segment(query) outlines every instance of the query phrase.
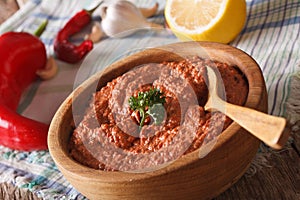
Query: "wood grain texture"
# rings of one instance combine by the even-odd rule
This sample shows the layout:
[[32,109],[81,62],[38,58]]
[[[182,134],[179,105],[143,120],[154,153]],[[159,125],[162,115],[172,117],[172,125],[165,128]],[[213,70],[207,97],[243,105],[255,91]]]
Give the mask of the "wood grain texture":
[[[260,157],[262,157],[265,159],[263,164],[256,165],[252,165],[248,171],[235,185],[230,188],[225,192],[218,196],[215,200],[240,199],[248,199],[250,200],[259,199],[263,200],[276,199],[293,200],[300,199],[300,157],[292,147],[289,145],[282,150],[277,152],[268,152],[260,153]],[[257,156],[254,163],[256,159],[262,159]]]
[[12,185],[13,184],[5,183],[1,183],[0,186],[0,199],[3,200],[42,200],[28,190],[26,189],[22,189]]
[[[88,168],[77,163],[68,155],[67,144],[72,129],[70,125],[74,120],[73,116],[72,105],[78,103],[83,105],[87,105],[87,96],[91,96],[91,92],[104,86],[107,82],[133,68],[142,64],[149,63],[160,63],[164,61],[169,61],[180,60],[188,56],[194,55],[238,66],[245,74],[249,83],[249,94],[245,105],[257,109],[266,113],[267,107],[266,89],[260,69],[255,61],[250,57],[241,51],[227,45],[212,43],[201,42],[199,43],[192,42],[188,43],[181,43],[169,45],[155,49],[151,49],[132,55],[113,64],[104,71],[94,75],[71,94],[62,105],[54,117],[50,127],[48,142],[50,152],[58,167],[70,183],[79,191],[90,199],[121,199],[208,199],[216,196],[230,187],[245,173],[256,153],[260,142],[234,122],[219,137],[212,150],[204,158],[199,159],[199,155],[205,154],[205,150],[209,148],[209,144],[199,150],[184,156],[164,168],[146,173],[105,172]],[[75,107],[84,107],[79,105]]]

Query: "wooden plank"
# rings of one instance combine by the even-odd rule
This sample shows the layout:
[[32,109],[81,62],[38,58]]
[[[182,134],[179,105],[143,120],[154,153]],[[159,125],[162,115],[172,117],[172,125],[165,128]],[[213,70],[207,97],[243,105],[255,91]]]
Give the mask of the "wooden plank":
[[296,199],[300,199],[300,158],[298,154],[295,150],[291,145],[283,150],[275,152],[267,152],[262,154],[258,154],[252,164],[250,168],[244,176],[232,187],[216,198],[216,200],[239,199],[289,199],[293,200]]
[[[295,126],[294,131],[292,134],[293,141],[292,146],[298,154],[300,157],[300,136],[299,131],[300,133],[300,128],[297,128],[300,127],[300,121],[297,123],[299,123],[298,127]],[[298,135],[297,133],[298,131]]]
[[42,200],[39,198],[28,190],[19,188],[16,187],[11,184],[7,183],[1,183],[0,186],[0,199],[14,199],[31,200]]

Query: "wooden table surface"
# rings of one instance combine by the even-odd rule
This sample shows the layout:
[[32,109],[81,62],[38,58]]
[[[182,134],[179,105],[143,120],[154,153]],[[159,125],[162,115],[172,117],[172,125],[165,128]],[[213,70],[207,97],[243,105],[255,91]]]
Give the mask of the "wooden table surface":
[[[216,198],[216,200],[241,199],[258,199],[275,200],[279,199],[288,200],[293,200],[300,199],[300,139],[299,130],[294,130],[291,137],[292,139],[289,144],[287,144],[285,148],[279,151],[272,151],[266,148],[266,152],[259,153],[254,160],[250,168],[244,176],[232,187]],[[0,25],[23,5],[24,1],[6,0],[0,0]]]

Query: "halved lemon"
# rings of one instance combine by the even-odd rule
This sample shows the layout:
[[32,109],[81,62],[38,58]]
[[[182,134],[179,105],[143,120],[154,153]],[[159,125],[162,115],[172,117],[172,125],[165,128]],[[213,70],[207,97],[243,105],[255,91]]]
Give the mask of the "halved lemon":
[[184,41],[188,40],[201,41],[210,41],[224,43],[228,43],[234,39],[239,34],[243,28],[246,20],[246,0],[167,0],[165,8],[165,17],[168,25],[174,34],[180,39]]

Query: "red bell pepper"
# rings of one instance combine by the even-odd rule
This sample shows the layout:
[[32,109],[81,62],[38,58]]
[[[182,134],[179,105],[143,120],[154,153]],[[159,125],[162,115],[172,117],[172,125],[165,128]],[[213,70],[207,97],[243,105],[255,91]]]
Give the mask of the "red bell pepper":
[[69,38],[76,33],[80,32],[82,29],[90,23],[92,19],[91,16],[98,6],[99,6],[104,2],[100,2],[96,7],[91,10],[82,10],[75,14],[65,25],[58,33],[54,41],[54,50],[58,59],[70,63],[76,63],[83,59],[93,48],[93,42],[90,40],[84,40],[80,45],[76,45],[70,42]]
[[44,44],[39,39],[39,38],[31,34],[23,32],[8,32],[0,36],[0,144],[13,149],[30,151],[28,150],[34,150],[47,149],[47,139],[48,125],[22,116],[16,112],[16,110],[23,92],[31,83],[37,79],[37,75],[36,74],[37,70],[42,69],[46,66],[47,58],[46,50]]

